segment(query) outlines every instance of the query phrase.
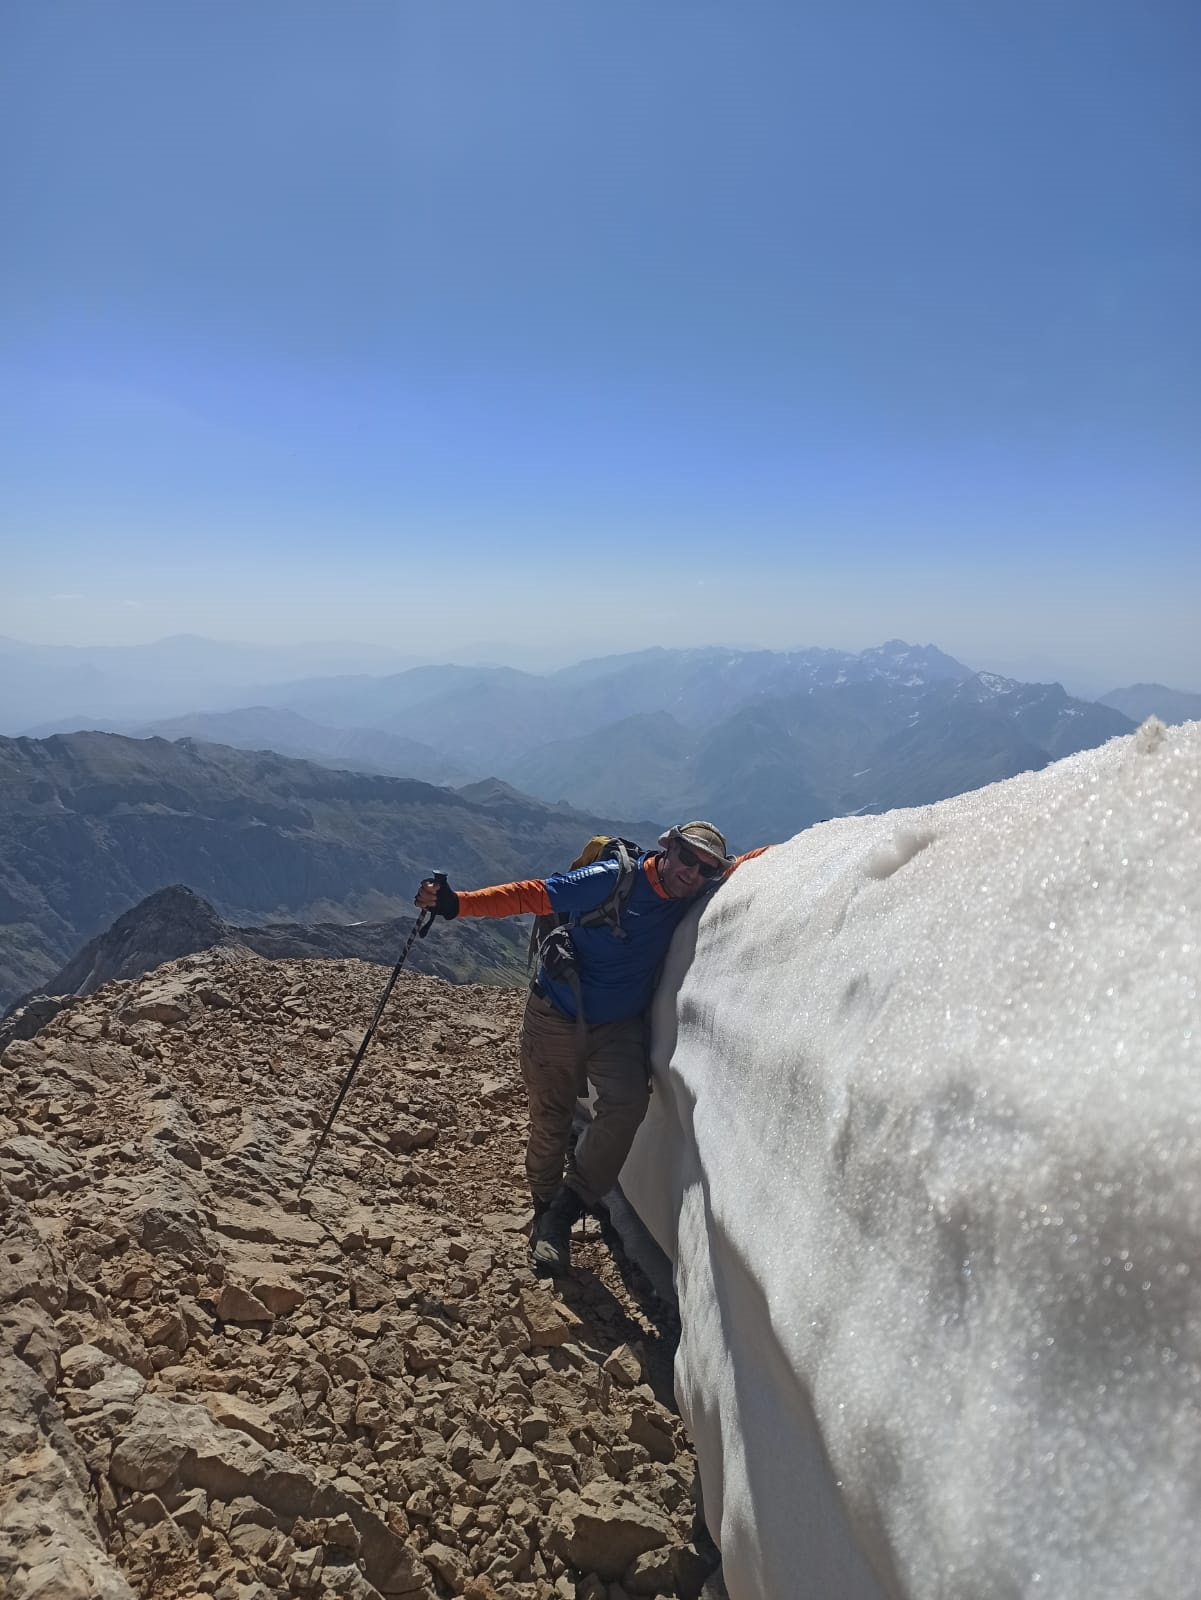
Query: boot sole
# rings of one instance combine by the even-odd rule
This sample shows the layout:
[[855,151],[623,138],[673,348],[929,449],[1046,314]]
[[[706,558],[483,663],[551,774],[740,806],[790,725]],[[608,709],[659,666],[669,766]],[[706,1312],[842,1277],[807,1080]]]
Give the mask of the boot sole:
[[535,1250],[531,1250],[531,1263],[536,1276],[543,1278],[556,1278],[570,1275],[570,1261],[559,1258],[550,1259],[538,1255]]
[[553,1265],[536,1261],[533,1264],[534,1275],[539,1279],[556,1280],[570,1276],[570,1267],[565,1265]]

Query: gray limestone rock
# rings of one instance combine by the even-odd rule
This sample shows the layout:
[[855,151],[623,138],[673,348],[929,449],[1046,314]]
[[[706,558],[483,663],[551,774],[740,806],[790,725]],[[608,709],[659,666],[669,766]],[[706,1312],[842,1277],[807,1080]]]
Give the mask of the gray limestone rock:
[[0,1313],[0,1346],[5,1346],[24,1361],[36,1375],[49,1395],[54,1393],[59,1377],[59,1356],[61,1341],[52,1319],[43,1307],[32,1301],[24,1301],[6,1306]]
[[207,1215],[189,1184],[173,1174],[165,1174],[124,1213],[123,1220],[145,1250],[154,1255],[164,1255],[176,1258],[190,1265],[203,1265],[221,1254],[207,1227]]
[[174,1025],[186,1021],[196,1003],[195,997],[188,986],[178,981],[166,981],[141,987],[119,1013],[122,1022],[148,1021],[164,1025]]
[[27,1206],[0,1179],[0,1235],[4,1240],[4,1250],[0,1254],[0,1306],[32,1300],[53,1316],[63,1309],[67,1295],[67,1275],[56,1250],[42,1236],[33,1224]]
[[632,1412],[627,1432],[630,1440],[645,1449],[653,1460],[663,1463],[669,1462],[675,1458],[677,1452],[674,1440],[664,1417],[657,1416],[648,1407],[636,1407]]
[[133,1600],[132,1591],[107,1556],[87,1498],[88,1468],[59,1411],[29,1368],[15,1356],[0,1357],[0,1593],[20,1600]]
[[12,1007],[0,1021],[0,1053],[13,1041],[22,1041],[31,1039],[64,1008],[68,1001],[64,996],[44,994],[32,994]]
[[609,1580],[618,1580],[640,1554],[669,1544],[672,1538],[671,1524],[663,1512],[650,1501],[624,1485],[604,1478],[590,1483],[578,1494],[567,1492],[559,1496],[550,1513],[547,1542],[552,1550],[570,1565]]
[[45,1184],[60,1184],[75,1177],[79,1170],[79,1162],[60,1145],[32,1135],[19,1135],[0,1142],[0,1158],[23,1166]]
[[360,1500],[333,1484],[323,1483],[314,1469],[287,1453],[270,1451],[244,1434],[219,1425],[201,1406],[163,1401],[154,1395],[144,1397],[111,1457],[111,1475],[117,1483],[144,1493],[158,1491],[170,1485],[204,1489],[209,1496],[229,1501],[245,1494],[283,1518],[349,1518],[357,1530],[367,1579],[384,1595],[418,1596],[422,1600],[434,1600],[427,1570],[412,1548]]

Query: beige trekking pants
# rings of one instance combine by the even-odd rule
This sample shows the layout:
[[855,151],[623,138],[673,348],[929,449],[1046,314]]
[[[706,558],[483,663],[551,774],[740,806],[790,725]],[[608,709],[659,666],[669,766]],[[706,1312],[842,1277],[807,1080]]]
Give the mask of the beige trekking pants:
[[[530,1126],[525,1164],[533,1195],[549,1201],[563,1182],[566,1159],[566,1182],[590,1204],[600,1199],[615,1183],[649,1103],[647,1029],[642,1017],[588,1027],[582,1060],[577,1025],[544,999],[531,993],[526,1004],[518,1050],[528,1098]],[[580,1136],[571,1158],[566,1157],[577,1095],[586,1095],[588,1081],[596,1091],[593,1119]]]

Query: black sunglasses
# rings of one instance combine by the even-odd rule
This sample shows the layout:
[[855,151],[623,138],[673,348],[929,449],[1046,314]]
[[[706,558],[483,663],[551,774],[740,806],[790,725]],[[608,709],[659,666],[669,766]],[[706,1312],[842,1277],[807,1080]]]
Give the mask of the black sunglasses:
[[703,879],[710,880],[720,875],[726,870],[724,864],[703,861],[696,853],[680,840],[676,840],[675,844],[678,860],[684,868],[695,868]]

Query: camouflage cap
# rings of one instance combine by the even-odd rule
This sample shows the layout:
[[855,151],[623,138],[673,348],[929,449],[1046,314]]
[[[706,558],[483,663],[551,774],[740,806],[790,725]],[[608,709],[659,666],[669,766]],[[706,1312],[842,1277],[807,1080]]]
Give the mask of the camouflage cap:
[[698,819],[674,826],[658,838],[658,843],[665,848],[675,840],[680,840],[696,849],[716,858],[729,866],[734,859],[729,855],[725,836],[710,822]]

